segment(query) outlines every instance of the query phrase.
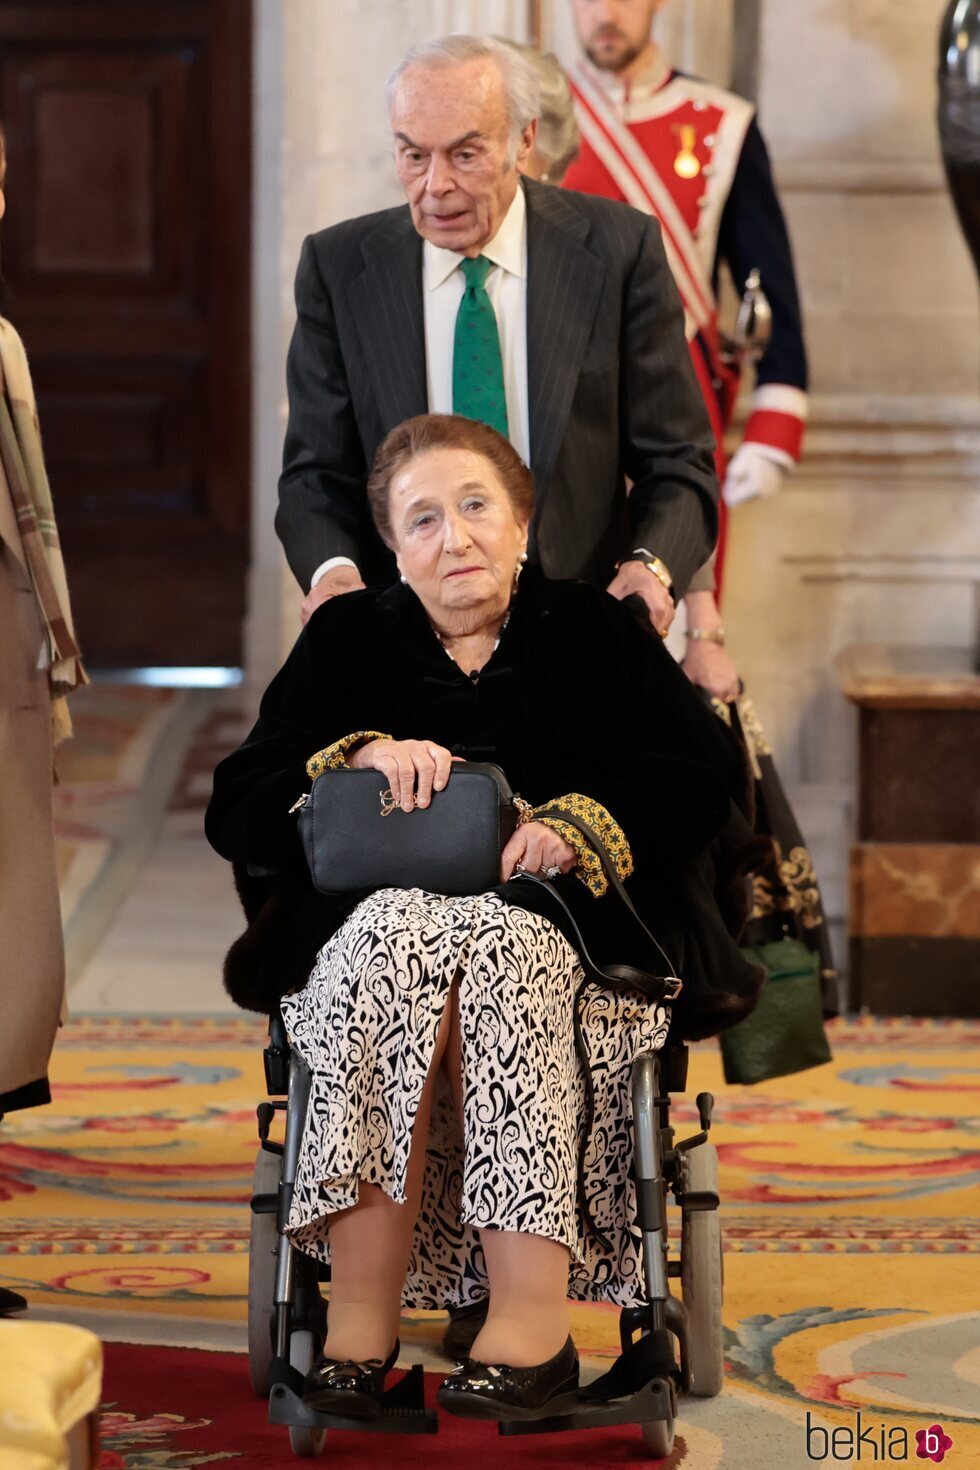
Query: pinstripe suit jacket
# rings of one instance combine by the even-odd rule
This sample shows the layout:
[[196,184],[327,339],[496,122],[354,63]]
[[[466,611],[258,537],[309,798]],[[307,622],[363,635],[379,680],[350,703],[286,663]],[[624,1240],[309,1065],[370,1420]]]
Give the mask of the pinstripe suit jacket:
[[[715,546],[719,492],[712,461],[713,438],[684,337],[681,308],[655,222],[624,204],[524,181],[527,199],[527,336],[531,467],[537,488],[533,546],[547,575],[607,585],[617,560],[636,546],[645,546],[667,562],[678,596]],[[393,579],[394,563],[370,525],[364,484],[376,450],[386,433],[407,417],[428,411],[422,293],[422,243],[405,206],[342,223],[305,239],[296,278],[297,321],[287,360],[289,415],[276,525],[292,569],[305,591],[318,564],[332,555],[350,555],[368,583]]]

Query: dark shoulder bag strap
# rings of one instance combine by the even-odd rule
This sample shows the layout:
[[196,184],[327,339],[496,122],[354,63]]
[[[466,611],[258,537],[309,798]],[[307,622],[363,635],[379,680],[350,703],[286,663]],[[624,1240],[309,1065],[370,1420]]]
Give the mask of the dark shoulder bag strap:
[[668,973],[662,977],[626,964],[612,964],[603,969],[594,962],[589,954],[576,921],[565,901],[551,883],[529,874],[518,875],[519,880],[533,882],[547,888],[562,909],[576,938],[579,953],[587,978],[594,983],[616,990],[635,989],[655,1000],[676,1000],[684,982],[673,973],[674,968],[666,952],[638,914],[604,843],[589,823],[578,815],[556,809],[539,812],[539,816],[552,815],[578,830],[598,857],[608,881],[650,943],[662,958]]
[[[577,942],[578,953],[583,970],[583,979],[576,992],[573,1010],[573,1027],[575,1047],[581,1065],[585,1099],[584,1122],[579,1141],[577,1168],[577,1197],[584,1223],[606,1250],[612,1250],[612,1245],[597,1224],[585,1192],[585,1159],[594,1124],[595,1100],[588,1050],[582,1028],[580,1005],[586,987],[591,983],[615,991],[637,991],[653,1001],[674,1001],[680,994],[683,982],[672,973],[673,967],[664,950],[638,914],[601,839],[588,822],[581,818],[556,809],[552,814],[577,829],[585,838],[598,857],[609,882],[650,942],[663,959],[668,971],[667,976],[658,976],[625,964],[608,965],[604,970],[592,960],[572,912],[552,883],[529,874],[517,875],[517,881],[534,883],[546,888],[563,911]],[[538,815],[550,815],[546,810]]]

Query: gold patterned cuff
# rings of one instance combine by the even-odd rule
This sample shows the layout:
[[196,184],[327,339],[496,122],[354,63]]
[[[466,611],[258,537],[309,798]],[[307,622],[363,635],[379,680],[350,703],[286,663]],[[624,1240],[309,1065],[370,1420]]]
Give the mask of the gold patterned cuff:
[[546,803],[535,809],[535,819],[551,827],[575,850],[578,858],[577,875],[595,897],[601,897],[607,892],[609,884],[600,859],[578,828],[562,820],[562,811],[578,817],[589,824],[603,843],[621,880],[628,878],[634,870],[632,853],[625,833],[606,808],[592,799],[577,793],[572,793]]
[[344,768],[347,763],[347,756],[360,746],[374,740],[392,740],[392,736],[381,732],[371,731],[358,731],[345,736],[311,756],[306,764],[306,771],[310,779],[314,779],[328,770]]

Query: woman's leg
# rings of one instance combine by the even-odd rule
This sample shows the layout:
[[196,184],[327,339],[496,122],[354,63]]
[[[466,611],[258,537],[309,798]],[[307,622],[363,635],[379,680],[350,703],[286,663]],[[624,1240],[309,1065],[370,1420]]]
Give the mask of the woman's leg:
[[[565,1246],[547,1238],[526,1233],[481,1228],[480,1239],[486,1261],[490,1288],[488,1316],[469,1353],[476,1361],[526,1367],[542,1364],[561,1350],[569,1334],[567,1288],[570,1254]],[[454,985],[447,1010],[450,1020],[443,1061],[458,1115],[463,1121],[463,1090],[462,1045],[457,991]]]
[[561,1350],[569,1334],[569,1313],[567,1297],[570,1252],[564,1245],[539,1235],[483,1228],[479,1234],[486,1261],[490,1290],[488,1318],[471,1348],[471,1355],[477,1362],[509,1364],[514,1367],[531,1367],[545,1362]]
[[406,1178],[406,1202],[398,1205],[376,1185],[360,1182],[357,1205],[331,1216],[329,1226],[331,1277],[327,1335],[323,1351],[327,1358],[358,1361],[387,1358],[397,1337],[402,1293],[422,1191],[433,1092],[450,1031],[454,985],[440,1021],[431,1068],[423,1088],[414,1124]]

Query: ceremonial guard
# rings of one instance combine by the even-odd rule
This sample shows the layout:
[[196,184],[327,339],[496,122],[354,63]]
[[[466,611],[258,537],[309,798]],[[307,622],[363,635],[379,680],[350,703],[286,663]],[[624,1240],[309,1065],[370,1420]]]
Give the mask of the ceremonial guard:
[[[559,170],[547,159],[549,177],[564,172],[564,187],[625,201],[660,220],[665,251],[685,307],[687,336],[717,442],[716,461],[725,507],[774,492],[800,458],[806,414],[807,366],[792,251],[753,105],[731,92],[671,69],[650,31],[664,0],[570,0],[585,57],[568,76],[580,133],[578,157]],[[755,885],[753,914],[743,942],[756,946],[769,974],[810,966],[809,986],[820,991],[824,1016],[837,1013],[837,977],[812,857],[782,786],[764,731],[727,650],[717,599],[724,545],[724,514],[718,553],[693,576],[684,599],[685,670],[743,749],[755,777],[756,832],[771,840],[771,861]],[[741,444],[726,465],[722,439],[732,417],[743,367],[750,361],[757,365],[753,401]],[[733,329],[726,333],[719,326],[718,280],[723,261],[742,300]],[[780,1037],[758,1076],[814,1063],[778,1057]],[[734,1057],[725,1057],[729,1080],[758,1080],[740,1073]],[[541,140],[550,137],[542,116]],[[553,106],[560,122],[561,98]],[[572,151],[562,135],[566,158]]]
[[[566,188],[623,200],[660,220],[666,252],[685,307],[692,354],[718,443],[718,470],[728,506],[775,491],[800,457],[806,413],[807,366],[792,252],[765,145],[750,102],[720,87],[672,70],[649,31],[663,0],[571,0],[585,57],[570,73],[581,137],[581,152],[564,177]],[[755,391],[742,443],[726,466],[722,444],[738,393],[740,373],[746,358],[757,358]],[[721,261],[727,264],[737,291],[744,294],[737,328],[726,338],[718,326],[718,283]]]

